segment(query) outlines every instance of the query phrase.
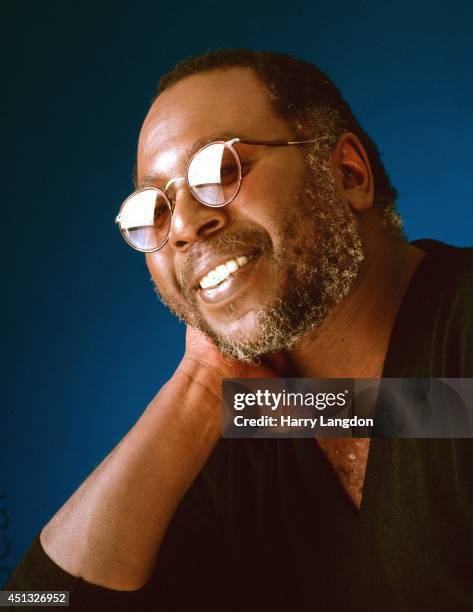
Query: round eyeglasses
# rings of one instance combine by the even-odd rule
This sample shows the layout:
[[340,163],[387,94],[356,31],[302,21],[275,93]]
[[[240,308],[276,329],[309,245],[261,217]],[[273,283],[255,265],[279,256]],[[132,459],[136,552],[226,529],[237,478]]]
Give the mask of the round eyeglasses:
[[186,176],[169,180],[164,189],[149,186],[138,189],[123,202],[116,220],[125,241],[133,248],[141,252],[153,252],[162,248],[168,240],[172,219],[173,207],[167,191],[171,184],[184,180],[195,199],[203,205],[211,207],[222,207],[233,201],[238,194],[242,181],[242,166],[240,158],[234,145],[238,143],[247,145],[268,146],[283,146],[309,144],[321,140],[321,138],[298,141],[285,141],[279,140],[267,141],[245,140],[234,138],[228,141],[215,141],[204,146],[195,153],[188,164]]

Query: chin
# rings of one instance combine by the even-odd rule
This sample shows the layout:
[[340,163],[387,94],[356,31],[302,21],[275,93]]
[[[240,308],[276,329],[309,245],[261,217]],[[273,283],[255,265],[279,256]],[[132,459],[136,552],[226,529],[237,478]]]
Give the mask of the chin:
[[263,310],[249,312],[227,325],[210,326],[208,322],[201,322],[199,327],[213,342],[224,356],[248,363],[254,363],[267,353],[279,351],[285,349],[285,342],[278,329],[277,325],[269,325],[262,323],[267,317],[267,313]]
[[231,312],[231,304],[228,313],[224,320],[214,320],[205,318],[205,323],[208,328],[213,330],[214,333],[229,341],[243,341],[258,335],[259,322],[258,321],[259,313],[264,311],[262,308],[256,309],[252,309],[240,315],[236,312]]

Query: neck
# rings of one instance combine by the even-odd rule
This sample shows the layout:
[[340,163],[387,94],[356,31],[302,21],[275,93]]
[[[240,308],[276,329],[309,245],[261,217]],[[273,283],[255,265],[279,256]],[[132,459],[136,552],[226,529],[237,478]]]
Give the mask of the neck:
[[319,327],[306,335],[286,356],[295,375],[302,377],[337,378],[377,378],[381,377],[392,328],[401,303],[410,281],[425,252],[410,244],[391,241],[384,241],[365,254],[365,260],[361,267],[358,280],[348,296],[339,304],[332,309]]

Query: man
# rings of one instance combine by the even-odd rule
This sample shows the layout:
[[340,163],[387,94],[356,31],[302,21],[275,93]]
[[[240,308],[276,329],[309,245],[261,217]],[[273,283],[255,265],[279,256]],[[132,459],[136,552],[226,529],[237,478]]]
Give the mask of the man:
[[284,55],[232,50],[215,52],[183,63],[164,78],[140,133],[136,174],[138,192],[125,202],[117,219],[127,243],[146,253],[146,261],[161,298],[188,324],[185,355],[176,371],[121,442],[48,523],[11,580],[8,588],[70,589],[73,608],[184,610],[190,604],[208,609],[380,610],[453,610],[472,609],[471,527],[473,450],[469,440],[228,440],[220,441],[221,379],[277,376],[370,378],[472,376],[472,252],[425,240],[417,245],[406,243],[394,207],[395,194],[374,145],[328,78],[314,67]]

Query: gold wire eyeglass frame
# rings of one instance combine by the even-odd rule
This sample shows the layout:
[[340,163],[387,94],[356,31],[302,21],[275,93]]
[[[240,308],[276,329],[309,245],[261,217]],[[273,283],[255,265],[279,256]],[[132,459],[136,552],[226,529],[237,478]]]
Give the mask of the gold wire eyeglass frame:
[[[203,205],[213,208],[218,208],[226,206],[234,200],[238,194],[242,183],[242,167],[240,157],[234,145],[238,143],[249,145],[279,147],[295,145],[302,145],[315,143],[323,139],[323,137],[313,139],[292,141],[278,140],[265,141],[255,140],[243,140],[236,137],[226,141],[214,141],[207,144],[202,147],[193,155],[188,164],[185,176],[173,178],[168,181],[163,189],[151,186],[147,186],[137,189],[123,201],[115,221],[119,226],[120,231],[126,243],[134,249],[140,252],[155,252],[163,248],[168,241],[171,224],[170,222],[167,237],[157,246],[151,249],[142,249],[133,244],[129,239],[126,233],[126,229],[120,226],[121,214],[128,201],[139,193],[148,190],[154,190],[159,193],[168,206],[172,218],[173,207],[167,191],[171,185],[185,180],[188,188],[195,199]],[[189,182],[189,169],[195,158],[206,149],[217,144],[224,145],[230,148],[237,162],[238,176],[237,184],[233,194],[226,200],[222,203],[216,204],[211,204],[200,198]]]

